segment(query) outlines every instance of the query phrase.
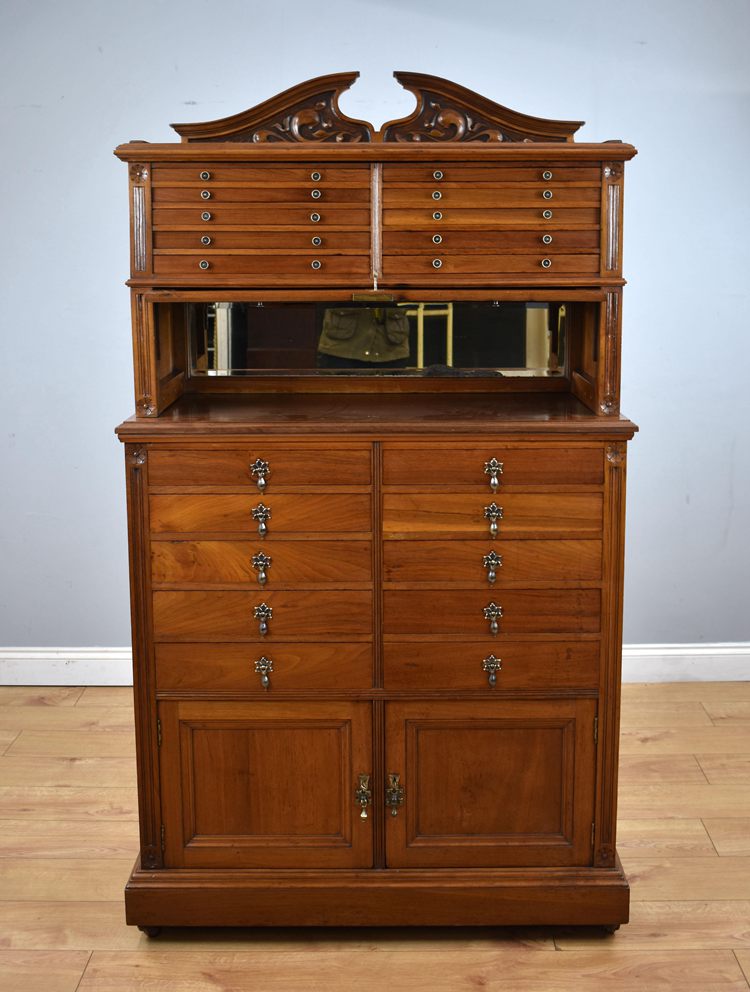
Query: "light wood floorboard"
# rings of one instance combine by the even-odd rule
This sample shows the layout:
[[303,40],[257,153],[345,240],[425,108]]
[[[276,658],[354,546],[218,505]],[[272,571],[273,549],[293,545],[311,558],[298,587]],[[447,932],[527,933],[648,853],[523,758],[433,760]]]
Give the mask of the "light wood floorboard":
[[618,848],[631,884],[631,922],[609,937],[594,928],[313,930],[173,929],[154,941],[125,925],[122,892],[136,853],[138,828],[133,755],[132,690],[123,687],[55,688],[0,687],[0,991],[37,992],[258,992],[383,992],[456,992],[479,988],[493,992],[658,992],[663,989],[691,992],[750,992],[750,718],[750,682],[624,686],[619,842]]

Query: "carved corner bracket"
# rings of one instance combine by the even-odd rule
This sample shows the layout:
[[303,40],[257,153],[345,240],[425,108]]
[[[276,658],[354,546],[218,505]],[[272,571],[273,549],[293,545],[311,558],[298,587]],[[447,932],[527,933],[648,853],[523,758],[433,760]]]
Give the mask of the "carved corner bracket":
[[620,467],[625,463],[626,455],[626,444],[623,442],[616,442],[611,444],[607,445],[606,451],[606,455],[608,462],[615,467]]

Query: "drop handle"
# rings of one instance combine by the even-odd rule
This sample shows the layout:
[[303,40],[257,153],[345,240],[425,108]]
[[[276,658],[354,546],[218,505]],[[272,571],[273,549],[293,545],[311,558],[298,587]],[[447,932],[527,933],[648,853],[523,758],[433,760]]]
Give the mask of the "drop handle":
[[489,505],[484,508],[484,516],[489,522],[489,529],[490,535],[493,539],[497,536],[499,528],[497,522],[503,518],[503,508],[498,506],[494,501]]
[[494,457],[484,463],[484,473],[489,476],[489,485],[493,493],[499,489],[500,485],[500,480],[498,477],[503,474],[503,463],[499,461]]
[[387,786],[385,792],[385,805],[390,808],[391,816],[395,817],[398,813],[398,808],[404,803],[405,795],[404,787],[400,783],[400,774],[388,773],[387,778]]
[[266,636],[269,631],[269,622],[273,616],[273,610],[266,603],[262,603],[254,608],[254,619],[258,620],[259,624],[259,635]]
[[265,585],[268,579],[267,572],[272,563],[272,558],[262,552],[252,555],[251,564],[253,569],[257,571],[257,578],[259,585]]
[[487,568],[487,578],[489,583],[495,583],[497,576],[497,570],[502,567],[503,561],[502,556],[498,555],[495,551],[492,551],[483,557],[483,565],[486,570]]
[[489,621],[490,628],[490,632],[493,636],[498,634],[499,630],[499,620],[503,615],[503,607],[492,601],[483,610],[484,618]]
[[482,670],[488,674],[488,685],[492,688],[496,687],[497,679],[497,674],[502,668],[502,660],[494,656],[494,654],[491,654],[482,661]]
[[267,522],[271,517],[271,508],[266,506],[261,502],[255,507],[251,509],[252,519],[258,522],[258,533],[261,538],[265,537],[268,531]]
[[255,672],[261,675],[261,685],[267,691],[270,687],[270,682],[269,675],[273,670],[273,661],[263,655],[260,659],[256,660],[254,668]]
[[270,474],[270,466],[268,461],[258,458],[250,467],[251,476],[256,479],[257,488],[262,492],[266,489],[268,483],[267,478]]
[[370,774],[358,774],[358,784],[354,794],[355,802],[360,806],[360,819],[364,820],[368,818],[367,806],[371,804],[372,796],[370,785]]

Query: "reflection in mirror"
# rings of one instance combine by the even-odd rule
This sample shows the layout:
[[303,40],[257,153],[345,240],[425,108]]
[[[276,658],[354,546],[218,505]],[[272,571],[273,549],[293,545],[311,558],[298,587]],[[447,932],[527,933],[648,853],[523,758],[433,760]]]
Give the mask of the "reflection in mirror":
[[564,373],[567,309],[563,302],[482,302],[390,303],[374,306],[370,303],[246,303],[242,302],[184,303],[191,356],[191,374],[201,376],[309,374],[440,376],[558,376]]

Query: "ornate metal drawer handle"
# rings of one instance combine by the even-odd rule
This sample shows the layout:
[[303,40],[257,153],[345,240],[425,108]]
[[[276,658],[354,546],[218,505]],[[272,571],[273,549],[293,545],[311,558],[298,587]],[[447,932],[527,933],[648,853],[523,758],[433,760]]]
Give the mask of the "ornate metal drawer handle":
[[367,806],[371,804],[372,796],[370,785],[370,774],[358,774],[358,786],[354,793],[355,802],[360,806],[360,819],[368,819]]
[[397,816],[399,806],[403,805],[405,798],[405,792],[404,788],[400,783],[400,774],[388,773],[387,778],[388,782],[385,794],[385,805],[390,808],[392,816]]
[[254,618],[259,621],[259,632],[261,636],[267,635],[269,628],[269,622],[272,618],[273,614],[273,610],[266,603],[262,603],[254,608]]
[[254,520],[258,521],[258,532],[261,538],[265,537],[268,531],[267,522],[271,517],[271,508],[265,506],[261,501],[256,507],[252,508],[251,513]]
[[269,673],[273,672],[273,664],[272,660],[264,656],[263,656],[255,662],[255,672],[261,675],[261,684],[266,691],[270,688],[270,684]]
[[497,675],[496,673],[502,669],[502,660],[494,656],[494,654],[491,654],[482,661],[482,670],[488,674],[488,683],[490,687],[495,688],[497,681]]
[[485,462],[484,473],[490,476],[489,482],[491,490],[495,492],[499,489],[500,483],[498,476],[503,474],[503,463],[498,461],[494,456],[489,461]]
[[252,567],[258,572],[257,578],[260,585],[264,585],[267,581],[267,571],[270,567],[272,563],[271,557],[261,552],[254,555],[251,560]]
[[483,565],[488,571],[487,578],[489,583],[493,584],[496,580],[496,572],[498,568],[502,567],[503,558],[494,551],[492,551],[488,554],[483,556]]
[[267,488],[267,481],[266,477],[270,474],[270,467],[267,461],[258,458],[250,467],[251,476],[257,479],[257,488],[262,492]]
[[498,506],[494,501],[492,503],[484,508],[484,516],[490,523],[489,529],[491,538],[495,538],[498,533],[498,525],[497,521],[503,519],[503,508]]
[[490,633],[493,635],[497,635],[499,631],[499,626],[498,621],[503,615],[503,608],[492,601],[483,610],[484,617],[490,622]]

